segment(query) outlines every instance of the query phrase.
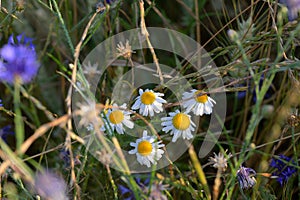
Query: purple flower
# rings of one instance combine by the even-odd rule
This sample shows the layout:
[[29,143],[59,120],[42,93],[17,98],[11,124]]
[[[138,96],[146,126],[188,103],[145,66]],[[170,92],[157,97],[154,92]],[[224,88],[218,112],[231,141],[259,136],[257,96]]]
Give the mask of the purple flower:
[[7,137],[10,135],[14,135],[15,133],[11,130],[11,126],[9,125],[6,126],[1,129],[0,130],[0,136],[2,139],[3,140],[6,142],[7,142]]
[[280,0],[279,2],[286,5],[288,9],[288,17],[290,21],[291,21],[297,18],[298,17],[298,13],[300,9],[300,0]]
[[7,44],[3,46],[0,50],[0,81],[3,81],[12,84],[14,83],[16,78],[20,78],[23,83],[28,83],[37,75],[38,69],[40,65],[37,59],[37,55],[34,47],[32,43],[32,39],[26,37],[22,35],[17,36],[15,41],[13,37],[14,36],[10,36]]
[[61,177],[54,173],[53,172],[45,171],[45,172],[37,174],[34,180],[34,188],[36,192],[44,198],[47,199],[52,199],[67,200],[68,198],[66,193],[67,191],[67,186],[65,182]]
[[237,172],[237,176],[240,188],[243,189],[248,189],[253,187],[256,183],[256,181],[254,177],[256,174],[255,170],[241,166],[239,170]]
[[[61,158],[64,162],[64,164],[65,168],[69,168],[71,164],[70,153],[70,151],[66,149],[62,149],[59,154],[60,160]],[[82,163],[81,162],[76,155],[73,154],[74,165],[78,165]]]
[[[130,188],[122,185],[118,185],[119,190],[122,197],[124,197],[121,199],[128,200],[135,200],[134,193]],[[149,184],[150,180],[150,178],[145,179],[147,180],[142,181],[140,177],[138,176],[134,178],[136,179],[135,180],[137,184],[141,189],[142,191],[146,189]]]
[[3,107],[2,100],[1,98],[0,101],[0,107]]
[[[166,194],[165,196],[162,191],[166,190],[165,186],[160,183],[156,182],[154,182],[151,186],[151,191],[149,186],[150,180],[150,178],[148,178],[143,181],[141,179],[138,175],[136,178],[135,176],[135,180],[137,184],[140,188],[143,195],[149,195],[147,199],[152,200],[167,200]],[[118,185],[118,187],[122,197],[122,199],[127,200],[135,200],[134,194],[132,190],[131,189],[127,187],[122,185]]]
[[103,0],[98,2],[97,2],[95,6],[96,8],[96,10],[101,9],[105,10],[103,9],[105,9],[105,4],[109,4],[110,5],[110,9],[111,8],[117,7],[116,6],[120,0]]
[[[264,99],[268,99],[272,96],[273,90],[270,86],[267,91],[264,97]],[[242,98],[246,97],[246,91],[239,91],[237,96],[239,100],[240,99],[244,99]],[[257,97],[255,87],[252,91],[253,99],[252,99],[255,104],[257,100]],[[264,75],[263,74],[260,78],[259,84],[259,88],[260,90],[263,84],[264,79]],[[241,84],[237,86],[243,87],[241,86],[246,86],[242,84]],[[249,86],[248,90],[249,89],[248,91],[252,92],[251,91]]]
[[[272,173],[273,176],[277,176],[278,177],[277,180],[282,186],[283,184],[283,183],[288,181],[289,177],[291,177],[295,172],[296,174],[297,169],[290,165],[296,165],[295,161],[288,157],[280,154],[279,159],[275,158],[272,158],[270,165],[272,167],[276,169],[275,172]],[[289,164],[290,162],[291,164]]]

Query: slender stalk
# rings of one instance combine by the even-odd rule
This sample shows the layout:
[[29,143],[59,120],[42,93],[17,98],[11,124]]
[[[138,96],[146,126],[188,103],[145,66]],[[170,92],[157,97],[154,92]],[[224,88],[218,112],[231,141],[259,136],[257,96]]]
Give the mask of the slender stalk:
[[222,169],[220,168],[218,168],[215,180],[214,179],[213,194],[213,200],[217,200],[219,195],[219,190],[221,183],[221,173]]
[[118,197],[117,186],[116,186],[113,178],[111,172],[109,165],[110,164],[106,164],[105,166],[108,173],[109,179],[111,183],[113,189],[114,195],[114,199],[117,200],[118,200]]
[[208,199],[210,200],[211,199],[211,195],[210,191],[206,178],[205,174],[203,170],[200,162],[197,157],[196,153],[193,146],[191,145],[189,149],[189,154],[191,158],[193,165],[198,175],[198,177],[203,186],[205,194],[206,194],[207,198]]
[[16,78],[14,86],[14,110],[15,114],[14,121],[15,126],[16,142],[17,152],[19,152],[21,146],[23,142],[25,137],[24,134],[24,123],[22,118],[22,114],[20,105],[21,103],[20,96],[21,80],[17,78]]
[[144,2],[145,1],[141,0],[139,2],[140,8],[141,26],[141,31],[142,35],[144,35],[149,48],[153,58],[153,60],[157,69],[157,72],[159,76],[161,84],[163,85],[164,83],[164,81],[161,69],[159,65],[158,59],[155,52],[151,42],[149,38],[149,34],[146,27],[145,21]]

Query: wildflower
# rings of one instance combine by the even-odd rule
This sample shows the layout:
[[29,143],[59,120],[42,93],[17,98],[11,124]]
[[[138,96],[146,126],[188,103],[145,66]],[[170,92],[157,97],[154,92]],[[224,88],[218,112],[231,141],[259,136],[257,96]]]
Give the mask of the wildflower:
[[150,194],[148,199],[151,200],[167,200],[167,196],[163,194],[162,190],[163,191],[166,190],[165,185],[163,185],[160,183],[154,183],[153,185],[152,183]]
[[254,177],[256,174],[255,170],[241,166],[239,170],[237,172],[237,176],[240,188],[243,189],[248,189],[253,187],[256,183],[256,181]]
[[131,189],[126,187],[127,186],[119,185],[118,184],[118,188],[120,192],[122,197],[124,197],[121,199],[128,200],[135,200],[134,194],[132,190]]
[[130,145],[131,146],[135,148],[127,153],[132,154],[136,154],[137,160],[141,165],[145,165],[150,168],[150,161],[152,164],[156,164],[159,159],[161,158],[164,151],[159,148],[166,146],[160,141],[156,142],[157,137],[151,136],[147,136],[147,132],[145,129],[143,132],[143,137],[136,140],[136,142],[131,142]]
[[172,142],[176,142],[179,137],[182,136],[183,139],[189,139],[193,138],[193,136],[191,132],[195,130],[196,125],[191,120],[191,116],[185,113],[183,113],[178,110],[174,111],[176,112],[170,112],[169,115],[171,117],[164,117],[160,120],[162,120],[161,126],[162,124],[163,128],[162,130],[167,133],[170,132],[171,135],[174,135],[172,139]]
[[[226,156],[224,156],[224,154],[220,152],[219,151],[218,156],[214,151],[214,157],[210,157],[209,159],[211,163],[212,163],[214,168],[220,169],[224,171],[227,169],[227,161],[231,156],[232,158],[232,154],[230,153]],[[225,154],[227,151],[226,149]]]
[[167,102],[162,98],[161,97],[165,95],[161,93],[155,93],[154,91],[147,89],[146,89],[144,93],[143,89],[139,89],[139,95],[140,96],[136,97],[135,102],[132,107],[133,110],[135,110],[139,109],[139,113],[144,116],[149,116],[147,115],[154,116],[154,112],[157,113],[162,112],[163,110],[162,104]]
[[[149,192],[150,187],[149,182],[150,184],[150,178],[148,178],[143,181],[139,177],[135,177],[135,180],[138,186],[140,187],[141,191],[144,195],[148,195],[149,194],[148,200],[167,200],[166,194],[165,196],[162,191],[166,190],[165,185],[161,184],[156,181],[151,185],[151,191]],[[122,185],[118,185],[118,187],[123,198],[123,199],[130,200],[135,200],[134,194],[132,190],[131,189],[127,187]]]
[[103,124],[103,123],[100,117],[100,110],[96,108],[94,103],[92,102],[89,102],[85,103],[79,103],[78,102],[77,107],[79,107],[79,112],[78,110],[79,115],[81,118],[79,122],[79,127],[85,126],[83,127],[88,127],[92,124],[93,126],[97,126],[101,127]]
[[288,10],[288,17],[290,21],[294,20],[298,17],[298,13],[300,9],[300,1],[298,0],[280,0],[279,2],[286,5],[286,6]]
[[127,39],[124,47],[124,45],[121,41],[118,45],[117,43],[117,49],[118,53],[117,55],[118,57],[121,56],[125,58],[126,59],[130,59],[133,52],[134,53],[134,51],[132,51],[130,44],[129,46],[129,42]]
[[7,138],[9,135],[13,135],[15,134],[12,130],[11,132],[11,127],[12,126],[8,125],[6,126],[1,129],[0,130],[0,137],[3,141],[7,142]]
[[111,128],[113,132],[116,128],[117,133],[122,134],[124,134],[124,130],[125,130],[123,126],[124,125],[129,128],[131,129],[134,127],[134,123],[130,120],[130,112],[125,110],[128,108],[127,107],[125,103],[123,105],[119,106],[117,104],[113,104],[113,108],[108,110],[106,117],[109,123],[110,124],[103,125],[101,128],[102,131],[104,131],[108,128],[106,127],[111,127]]
[[[272,158],[270,165],[272,167],[276,169],[276,171],[272,173],[272,175],[278,177],[277,180],[282,186],[284,182],[287,182],[290,177],[295,173],[296,173],[297,169],[290,165],[296,165],[295,161],[288,157],[280,154],[279,159],[275,158]],[[291,164],[289,164],[290,162]]]
[[193,111],[194,114],[202,116],[204,114],[211,114],[212,112],[213,104],[216,104],[216,102],[210,97],[206,94],[201,94],[202,92],[201,90],[197,90],[193,89],[189,92],[184,92],[183,95],[183,104],[182,102],[183,107],[187,109],[187,112]]
[[106,9],[105,4],[104,6],[103,2],[99,1],[101,2],[97,2],[95,5],[95,9],[97,13],[98,12],[103,13]]
[[96,63],[92,65],[90,62],[90,61],[85,65],[83,65],[83,73],[88,75],[91,76],[98,75],[102,73],[100,72],[102,71],[98,70],[98,63]]
[[[64,149],[61,150],[59,154],[60,160],[61,158],[64,162],[64,166],[67,168],[69,168],[71,164],[70,153],[70,151],[69,150],[64,148]],[[82,163],[81,162],[78,157],[80,156],[74,155],[73,154],[74,165],[78,165]]]
[[[255,104],[257,100],[257,96],[255,88],[251,90],[249,86],[249,88],[248,92],[249,91],[251,92],[253,97],[252,96],[252,100]],[[264,97],[264,99],[270,99],[268,98],[272,97],[273,90],[272,87],[269,87]],[[247,92],[248,91],[239,91],[237,97],[240,99],[244,98],[246,96]],[[264,75],[263,74],[260,78],[259,85],[259,89],[260,91],[263,84],[264,79]],[[244,86],[243,84],[239,86]]]
[[0,107],[3,107],[2,99],[0,99]]
[[290,115],[289,115],[287,119],[287,123],[292,127],[296,127],[299,126],[300,122],[300,116],[299,116],[296,114],[292,114]]
[[37,57],[35,49],[32,43],[32,39],[26,37],[22,35],[16,36],[16,42],[14,41],[13,36],[10,36],[7,44],[3,46],[0,50],[0,81],[4,81],[10,84],[14,83],[16,79],[20,79],[21,83],[28,83],[37,75],[38,69],[40,65],[37,60]]
[[34,187],[36,192],[44,198],[47,199],[54,199],[67,200],[68,198],[66,193],[67,189],[67,186],[64,180],[56,174],[52,172],[46,171],[47,172],[39,173],[37,174],[34,180]]
[[97,156],[98,160],[100,160],[103,164],[108,165],[112,163],[113,162],[112,157],[108,152],[106,149],[102,149],[101,151],[96,151]]
[[[124,186],[120,184],[119,183],[118,188],[120,192],[122,197],[124,197],[121,199],[128,200],[135,200],[134,193],[129,187]],[[140,188],[142,192],[146,190],[150,182],[150,178],[148,178],[142,181],[142,179],[141,178],[137,176],[138,177],[134,177],[135,181]]]
[[230,28],[227,32],[227,34],[232,41],[235,42],[239,39],[239,35],[235,30],[231,29]]

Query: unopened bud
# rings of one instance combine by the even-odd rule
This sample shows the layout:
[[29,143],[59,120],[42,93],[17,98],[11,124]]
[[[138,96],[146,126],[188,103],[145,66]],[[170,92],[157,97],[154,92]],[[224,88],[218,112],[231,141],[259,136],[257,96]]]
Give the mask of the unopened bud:
[[262,112],[261,110],[262,117],[266,119],[270,118],[274,111],[274,106],[272,105],[263,105],[262,108]]
[[238,39],[238,34],[235,30],[229,29],[227,32],[228,37],[229,35],[230,40],[235,41],[239,40]]

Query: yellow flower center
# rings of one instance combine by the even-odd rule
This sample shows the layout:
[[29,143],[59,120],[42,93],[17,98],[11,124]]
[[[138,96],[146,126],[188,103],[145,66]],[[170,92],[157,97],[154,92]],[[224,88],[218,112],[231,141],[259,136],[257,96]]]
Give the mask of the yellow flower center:
[[137,148],[138,153],[142,155],[142,156],[146,156],[150,154],[151,154],[152,150],[152,144],[148,141],[141,141],[138,145],[138,150]]
[[152,104],[155,100],[155,98],[156,98],[154,93],[150,91],[146,91],[148,92],[144,92],[141,96],[141,102],[146,105],[148,105]]
[[208,97],[207,94],[199,95],[203,92],[200,90],[197,91],[193,94],[195,94],[195,98],[197,102],[202,103],[206,103],[208,101]]
[[172,122],[175,128],[179,130],[187,130],[185,129],[189,128],[190,124],[190,120],[188,116],[189,115],[187,115],[183,113],[179,113],[177,114],[173,117]]
[[124,116],[123,112],[119,110],[114,110],[116,111],[112,111],[109,116],[109,118],[110,122],[114,124],[118,124],[122,122],[124,118]]

